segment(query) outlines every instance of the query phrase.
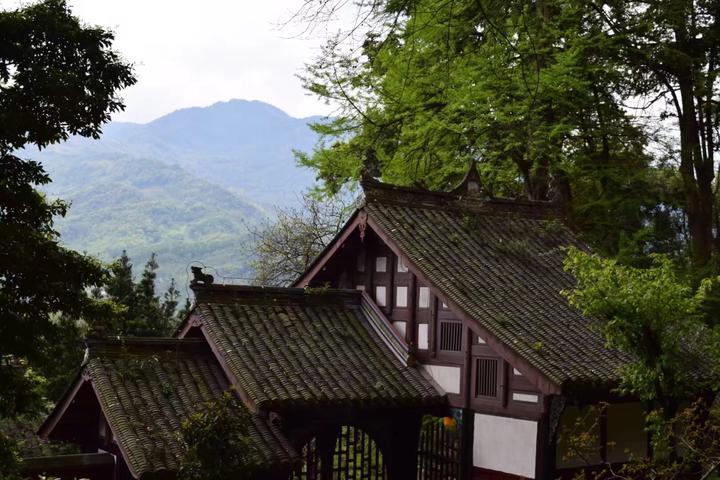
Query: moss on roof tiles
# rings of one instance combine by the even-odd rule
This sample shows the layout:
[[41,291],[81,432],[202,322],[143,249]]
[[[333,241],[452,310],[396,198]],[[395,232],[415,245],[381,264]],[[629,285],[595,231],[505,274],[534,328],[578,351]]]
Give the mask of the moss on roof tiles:
[[360,306],[358,294],[353,294],[356,303],[342,301],[331,293],[315,294],[296,289],[286,289],[281,297],[270,298],[259,288],[254,296],[251,292],[238,302],[200,302],[197,309],[203,320],[203,327],[229,368],[237,378],[241,387],[259,408],[283,410],[309,408],[359,406],[373,408],[435,405],[442,402],[442,397],[416,369],[403,365],[391,352],[372,329]]
[[[138,477],[164,471],[176,471],[185,449],[179,433],[182,422],[210,402],[219,400],[230,386],[220,367],[204,342],[191,340],[162,340],[146,341],[129,339],[124,341],[104,343],[91,346],[86,370],[92,381],[104,412],[131,469]],[[295,454],[277,430],[260,417],[252,416],[252,424],[249,429],[256,446],[269,465],[293,460]]]
[[449,195],[436,198],[431,202],[410,201],[410,194],[397,189],[389,201],[373,191],[364,207],[368,214],[437,288],[494,335],[559,385],[575,382],[610,382],[616,378],[617,368],[629,360],[627,355],[606,348],[602,337],[591,328],[590,321],[568,303],[560,291],[574,287],[574,278],[563,270],[564,246],[581,246],[575,235],[556,218],[536,214],[528,202],[518,202],[516,212],[512,202],[502,201],[499,211],[493,209],[492,200],[483,205],[476,203],[465,206],[462,200]]

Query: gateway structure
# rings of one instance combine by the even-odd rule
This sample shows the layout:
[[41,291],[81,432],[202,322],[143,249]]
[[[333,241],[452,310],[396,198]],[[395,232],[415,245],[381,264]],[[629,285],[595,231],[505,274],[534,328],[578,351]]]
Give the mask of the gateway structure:
[[367,293],[410,347],[411,354],[421,368],[447,396],[449,405],[462,420],[467,458],[465,466],[474,478],[556,478],[588,464],[572,458],[562,441],[584,407],[602,400],[611,402],[599,420],[597,448],[589,460],[592,464],[624,462],[630,453],[642,456],[648,452],[643,412],[639,402],[610,395],[618,368],[631,358],[607,347],[588,319],[569,304],[561,292],[574,286],[573,277],[562,268],[567,246],[585,248],[563,221],[562,209],[555,203],[491,198],[483,189],[474,164],[453,192],[438,192],[388,185],[369,178],[363,181],[364,201],[340,233],[296,284],[357,289]]
[[[113,479],[175,478],[185,449],[177,434],[182,421],[231,390],[248,410],[252,441],[267,463],[264,479],[547,479],[570,475],[593,464],[625,462],[629,455],[646,455],[648,446],[640,403],[611,396],[617,369],[631,358],[607,347],[582,314],[568,304],[561,292],[574,286],[572,277],[562,269],[565,247],[584,247],[563,221],[560,208],[550,203],[495,199],[485,193],[474,165],[456,190],[444,193],[387,185],[371,179],[363,181],[364,201],[334,240],[291,289],[214,285],[202,274],[194,283],[195,306],[172,339],[130,339],[93,343],[78,378],[40,430],[43,437],[76,443],[86,453],[109,453],[114,459]],[[562,439],[586,406],[608,400],[596,428],[597,446],[582,463],[570,457]]]

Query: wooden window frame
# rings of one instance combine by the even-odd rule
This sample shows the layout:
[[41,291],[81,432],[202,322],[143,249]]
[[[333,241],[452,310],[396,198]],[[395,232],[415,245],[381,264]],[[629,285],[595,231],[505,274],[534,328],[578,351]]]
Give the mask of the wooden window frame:
[[[465,335],[462,321],[454,320],[438,319],[438,352],[444,353],[457,354],[461,353],[463,350],[463,343]],[[459,333],[459,338],[454,338],[453,342],[459,348],[455,349],[442,348],[448,345],[443,345],[443,327],[446,325],[453,325],[453,330],[459,330],[459,332],[456,331],[452,332],[452,335],[455,336]]]
[[[504,373],[503,362],[500,358],[491,356],[481,355],[475,355],[471,357],[472,359],[472,374],[471,395],[473,402],[480,403],[486,403],[501,404],[503,400],[505,386],[503,378]],[[490,361],[494,362],[496,367],[495,388],[495,396],[478,395],[479,365],[479,361]]]

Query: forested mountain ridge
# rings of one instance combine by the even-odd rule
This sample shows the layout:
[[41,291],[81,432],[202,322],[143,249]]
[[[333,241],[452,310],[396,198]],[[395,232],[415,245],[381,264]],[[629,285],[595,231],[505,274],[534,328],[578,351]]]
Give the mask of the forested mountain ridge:
[[194,175],[265,205],[291,205],[297,203],[299,194],[314,181],[314,173],[309,169],[296,167],[292,150],[310,151],[317,141],[317,135],[307,126],[321,117],[294,118],[274,106],[258,101],[232,100],[227,102],[219,102],[207,107],[195,107],[178,110],[145,124],[114,122],[105,126],[100,141],[77,137],[65,143],[53,146],[41,158],[73,157],[96,158],[109,154],[119,154],[142,158],[151,158],[170,165],[177,165]]
[[105,126],[100,141],[77,137],[42,151],[26,151],[23,155],[42,161],[53,182],[44,188],[49,195],[72,203],[67,216],[56,220],[62,242],[73,249],[86,252],[107,261],[118,258],[124,249],[139,268],[153,252],[158,254],[158,291],[163,291],[174,276],[184,296],[188,262],[199,261],[216,268],[220,274],[235,277],[247,277],[248,229],[272,213],[272,205],[287,206],[297,201],[302,191],[312,184],[314,176],[311,171],[295,166],[292,149],[310,149],[317,139],[306,123],[316,119],[295,119],[269,104],[237,100],[218,103],[206,108],[190,108],[177,111],[146,124],[114,122]]

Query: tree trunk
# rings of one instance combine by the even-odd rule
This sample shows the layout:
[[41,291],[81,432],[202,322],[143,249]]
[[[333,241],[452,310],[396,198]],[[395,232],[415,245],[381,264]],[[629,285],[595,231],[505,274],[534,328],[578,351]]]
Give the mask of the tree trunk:
[[689,228],[691,237],[692,259],[694,267],[703,268],[709,263],[712,253],[713,233],[712,229],[713,219],[713,201],[712,182],[714,174],[712,165],[708,169],[703,157],[699,138],[700,134],[695,115],[694,89],[692,76],[690,72],[685,72],[678,76],[678,80],[682,109],[679,115],[680,139],[680,172],[684,187]]

